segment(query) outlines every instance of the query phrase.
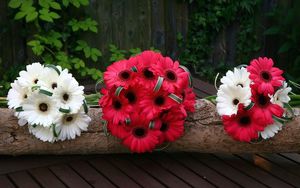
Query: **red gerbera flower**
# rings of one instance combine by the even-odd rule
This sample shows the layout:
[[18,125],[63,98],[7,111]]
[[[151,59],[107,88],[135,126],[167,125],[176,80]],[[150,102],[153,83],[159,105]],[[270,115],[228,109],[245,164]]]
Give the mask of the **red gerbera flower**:
[[141,116],[136,116],[138,117],[132,118],[132,121],[129,126],[131,128],[127,137],[125,138],[124,139],[122,143],[126,146],[129,147],[132,152],[141,153],[146,152],[150,152],[155,148],[159,141],[158,139],[161,133],[159,130],[155,129],[149,129],[149,122],[145,118],[141,118]]
[[170,57],[165,57],[163,61],[159,61],[155,64],[153,64],[152,69],[156,74],[157,72],[157,76],[160,76],[164,78],[163,86],[165,90],[171,93],[173,93],[177,90],[182,90],[188,86],[188,73],[183,70],[183,69],[179,67],[179,63],[177,61],[173,62],[173,61]]
[[131,83],[131,82],[134,78],[135,74],[131,69],[133,65],[133,64],[131,61],[127,60],[122,60],[117,62],[116,62],[111,65],[106,69],[108,70],[104,72],[104,81],[107,87],[110,88],[115,87],[113,86],[119,87],[117,86],[122,86],[125,88],[127,88]]
[[240,141],[249,142],[253,139],[257,139],[258,137],[258,133],[259,131],[263,131],[266,124],[260,120],[255,116],[253,108],[249,110],[245,110],[243,105],[241,103],[239,106],[238,113],[230,116],[225,115],[221,117],[223,121],[225,131],[236,140]]
[[283,71],[278,68],[272,66],[274,65],[273,60],[265,57],[263,58],[260,57],[257,59],[252,60],[250,64],[247,68],[247,69],[250,73],[250,79],[254,81],[254,84],[258,85],[258,89],[259,93],[263,93],[265,95],[274,93],[274,87],[278,87],[282,85],[282,81],[286,80],[281,76],[283,72]]
[[157,76],[156,75],[151,68],[152,66],[158,62],[163,60],[162,54],[151,51],[145,51],[140,54],[136,56],[136,65],[138,78],[138,82],[143,85],[143,87],[150,89],[154,88],[155,85],[157,80]]
[[110,131],[112,135],[117,137],[121,139],[123,139],[128,136],[129,132],[129,128],[127,127],[128,126],[122,123],[123,124],[118,123],[120,124],[113,124],[112,122],[108,122],[107,125],[108,130]]
[[163,111],[169,109],[175,105],[179,104],[169,97],[168,96],[169,94],[162,90],[161,90],[157,92],[152,92],[151,90],[150,94],[148,91],[143,91],[142,95],[144,96],[143,100],[139,103],[143,114],[145,114],[145,115],[149,120],[154,119]]
[[109,95],[110,98],[111,96],[111,99],[107,105],[104,105],[102,109],[103,113],[103,119],[104,119],[113,123],[113,124],[117,124],[122,123],[127,119],[128,119],[130,114],[132,111],[132,106],[128,103],[127,99],[121,96],[119,97],[117,97],[113,95]]
[[159,138],[159,143],[161,144],[165,141],[172,142],[181,137],[184,131],[184,116],[181,111],[174,109],[176,110],[172,110],[165,114],[163,116],[161,119],[161,125],[159,128],[159,129],[162,133],[160,137]]
[[100,91],[100,92],[103,96],[99,99],[99,106],[103,108],[103,107],[109,105],[107,104],[111,104],[112,97],[110,95],[109,89],[108,91],[106,88],[102,88]]
[[[143,88],[139,85],[130,85],[127,89],[123,90],[120,95],[124,96],[128,101],[128,103],[136,108],[139,107],[137,106],[142,97],[141,94],[144,89],[145,88]],[[136,109],[135,110],[136,112]]]
[[253,110],[256,117],[267,124],[272,124],[274,120],[273,119],[273,115],[277,116],[278,117],[282,117],[284,110],[283,108],[276,104],[271,103],[270,98],[269,96],[265,96],[263,93],[259,93],[257,86],[258,85],[253,85],[252,87],[251,85],[252,93],[252,98],[251,98],[254,103]]
[[191,88],[187,88],[183,91],[182,95],[183,99],[182,105],[183,104],[185,110],[190,112],[194,112],[195,110],[195,102],[196,98],[195,94]]

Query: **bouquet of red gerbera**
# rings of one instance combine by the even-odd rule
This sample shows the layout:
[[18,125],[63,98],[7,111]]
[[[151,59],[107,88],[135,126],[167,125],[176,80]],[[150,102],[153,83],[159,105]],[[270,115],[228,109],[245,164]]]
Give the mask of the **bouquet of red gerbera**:
[[172,142],[179,138],[184,132],[184,122],[188,112],[194,112],[195,95],[190,87],[191,85],[191,78],[187,69],[175,61],[168,57],[164,57],[159,53],[151,51],[144,51],[144,52],[127,60],[123,60],[116,62],[109,66],[104,74],[104,81],[106,88],[100,89],[103,95],[99,101],[100,106],[103,108],[103,118],[106,122],[106,126],[112,135],[122,139],[122,143],[126,146],[133,152],[139,153],[152,151],[155,147],[160,145],[165,142]]
[[287,84],[282,76],[283,71],[273,66],[273,60],[265,57],[252,60],[249,66],[247,66],[236,68],[232,71],[228,71],[225,76],[221,80],[221,86],[219,87],[216,100],[217,104],[217,110],[223,121],[225,131],[232,137],[237,140],[247,142],[260,138],[267,139],[273,137],[282,127],[285,121],[290,120],[284,108],[291,109],[289,105],[290,98],[288,94],[291,92],[291,88],[287,86]]

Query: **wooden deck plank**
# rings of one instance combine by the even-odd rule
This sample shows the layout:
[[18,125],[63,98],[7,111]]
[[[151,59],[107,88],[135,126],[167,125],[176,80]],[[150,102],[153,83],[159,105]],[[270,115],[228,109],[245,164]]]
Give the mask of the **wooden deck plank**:
[[26,188],[37,188],[41,187],[26,171],[21,171],[19,172],[15,172],[8,175],[12,180],[17,187]]
[[284,187],[291,187],[290,185],[276,178],[270,174],[264,171],[258,167],[250,164],[245,161],[241,160],[240,161],[238,157],[228,154],[213,154],[216,156],[224,162],[246,174],[254,178],[260,182],[268,186],[275,187],[279,187],[277,188]]
[[69,167],[68,166],[64,164],[65,165],[61,165],[51,166],[50,169],[61,181],[65,183],[68,187],[85,188],[91,187],[88,183],[75,172]]
[[86,162],[84,161],[75,161],[68,164],[76,171],[76,172],[94,187],[101,187],[110,188],[117,187],[111,183],[108,179],[98,172]]
[[177,186],[178,188],[191,187],[177,177],[172,174],[163,168],[149,160],[150,159],[146,159],[145,155],[141,155],[131,154],[133,155],[128,155],[126,156],[130,161],[134,163],[138,166],[143,169],[152,176],[156,178],[158,180],[163,184],[168,187],[172,187],[176,188]]
[[295,175],[300,176],[300,165],[296,165],[298,164],[294,161],[281,155],[275,154],[260,154],[258,155],[280,166],[291,173],[293,173]]
[[300,185],[300,178],[290,173],[284,169],[257,155],[241,154],[237,156],[239,156],[244,159],[257,166],[269,173],[273,175],[287,183],[293,186],[297,186]]
[[206,179],[211,183],[219,187],[231,187],[229,188],[235,187],[239,187],[238,185],[225,177],[221,175],[215,171],[208,167],[197,161],[193,158],[185,154],[179,153],[177,153],[173,155],[171,154],[168,155],[175,159],[176,159],[176,161],[182,164],[188,168],[202,177]]
[[0,187],[7,188],[14,188],[15,186],[9,179],[8,177],[4,175],[0,175]]
[[52,165],[62,163],[69,161],[72,161],[77,160],[83,158],[83,156],[75,155],[71,156],[55,156],[51,155],[39,156],[27,155],[29,156],[20,156],[16,157],[8,156],[0,156],[0,174],[4,174],[25,170],[31,168],[35,168]]
[[99,156],[99,157],[89,160],[88,162],[93,166],[100,172],[106,176],[108,178],[116,185],[119,187],[124,187],[124,188],[128,187],[132,188],[139,187],[141,186],[139,185],[129,177],[111,164],[104,159],[103,157]]
[[283,153],[279,154],[281,155],[299,164],[300,164],[300,154],[296,153]]
[[205,82],[196,78],[193,78],[193,87],[198,89],[199,90],[200,90],[208,95],[215,95],[217,92],[214,86],[211,84],[207,82]]
[[179,163],[173,159],[167,156],[167,155],[163,153],[159,153],[154,155],[149,155],[149,158],[159,164],[164,168],[182,179],[190,185],[194,187],[204,187],[208,188],[211,187],[215,187],[214,185],[210,183],[206,180],[200,176],[199,176],[190,170],[183,166]]
[[126,174],[137,181],[140,185],[147,188],[148,187],[153,187],[157,188],[164,187],[163,185],[151,176],[139,168],[129,161],[124,158],[124,155],[109,155],[111,156],[106,156],[106,159],[123,171]]
[[198,160],[212,168],[220,173],[224,176],[230,179],[243,187],[257,187],[255,188],[263,187],[267,187],[254,179],[244,174],[233,168],[227,164],[221,161],[212,155],[210,154],[204,154],[192,153],[194,154],[190,154]]
[[34,169],[30,169],[29,172],[44,188],[49,188],[53,187],[58,188],[62,188],[66,187],[51,171],[47,168],[36,168]]

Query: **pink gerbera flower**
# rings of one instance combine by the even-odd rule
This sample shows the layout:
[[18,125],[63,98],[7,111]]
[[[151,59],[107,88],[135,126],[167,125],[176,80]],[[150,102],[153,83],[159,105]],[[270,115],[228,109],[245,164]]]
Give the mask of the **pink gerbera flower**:
[[117,97],[113,95],[109,95],[111,98],[112,99],[108,100],[110,102],[106,105],[104,105],[102,110],[103,112],[103,119],[104,119],[111,122],[116,125],[120,123],[123,124],[126,119],[130,118],[130,113],[131,113],[133,109],[131,105],[130,106],[126,98],[119,96],[121,97]]
[[137,116],[136,118],[132,118],[132,121],[130,125],[130,129],[129,133],[126,138],[124,138],[122,143],[129,148],[132,152],[141,153],[146,152],[150,152],[155,148],[159,141],[158,139],[161,133],[159,130],[155,129],[150,129],[148,128],[149,124],[149,120],[148,122],[145,118],[142,118],[142,116]]
[[161,119],[161,125],[159,128],[159,129],[162,133],[160,137],[159,138],[159,142],[161,145],[164,141],[171,142],[172,142],[181,137],[184,131],[184,120],[185,120],[184,116],[181,111],[177,110],[172,110],[165,114],[164,114],[162,118]]
[[269,59],[265,57],[263,58],[260,57],[257,59],[252,60],[250,64],[247,68],[247,69],[250,73],[250,78],[255,83],[253,84],[258,85],[258,89],[259,93],[263,93],[264,95],[273,94],[274,92],[274,87],[278,87],[282,85],[282,81],[286,80],[281,76],[283,72],[283,71],[278,68],[272,66],[274,65],[273,61],[271,58]]
[[157,80],[157,76],[156,75],[151,68],[152,66],[158,62],[163,60],[162,54],[151,51],[145,51],[140,54],[136,56],[136,63],[137,72],[139,83],[143,85],[146,88],[150,89],[154,88],[155,85]]
[[234,114],[230,116],[226,115],[222,116],[222,118],[224,126],[225,131],[232,137],[236,140],[240,141],[249,142],[254,139],[258,139],[258,133],[259,131],[263,131],[265,126],[266,126],[266,122],[261,121],[260,119],[256,117],[255,112],[253,108],[249,110],[245,110],[243,105],[241,104],[240,103],[239,108],[237,114]]
[[258,86],[256,85],[254,85],[251,87],[252,91],[252,98],[251,98],[254,103],[253,110],[256,117],[267,124],[271,124],[274,122],[273,117],[273,115],[278,117],[282,117],[284,110],[283,108],[276,104],[271,103],[271,98],[268,96],[264,95],[264,94],[259,92],[257,88]]
[[135,76],[135,72],[133,72],[131,68],[132,68],[133,64],[131,61],[127,60],[123,60],[116,62],[111,65],[106,69],[108,70],[104,72],[104,81],[107,87],[110,88],[115,87],[113,86],[119,87],[117,86],[122,86],[125,88],[126,88],[130,85],[133,80]]
[[165,57],[163,61],[159,61],[155,64],[153,65],[151,70],[152,70],[158,75],[156,76],[160,76],[164,78],[163,86],[165,90],[171,93],[175,92],[177,90],[182,90],[187,87],[188,87],[188,73],[183,70],[183,69],[179,67],[179,63],[177,61],[173,62],[172,58],[166,57]]
[[109,130],[112,135],[118,137],[118,138],[123,139],[129,135],[129,129],[126,124],[122,123],[121,125],[121,123],[117,124],[113,124],[112,122],[108,122],[107,125],[108,130]]
[[169,94],[162,90],[161,90],[157,92],[152,92],[144,91],[142,95],[144,96],[143,100],[139,102],[142,112],[149,120],[154,119],[163,111],[168,110],[174,106],[179,104],[177,103],[169,97],[168,96]]

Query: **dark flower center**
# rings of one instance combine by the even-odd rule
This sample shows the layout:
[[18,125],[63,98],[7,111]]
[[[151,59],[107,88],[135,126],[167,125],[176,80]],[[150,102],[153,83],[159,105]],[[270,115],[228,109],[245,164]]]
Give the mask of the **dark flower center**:
[[57,83],[52,83],[51,87],[53,88],[51,89],[55,89],[57,87]]
[[130,91],[126,93],[125,96],[128,100],[130,104],[131,103],[135,103],[136,101],[136,95],[131,91]]
[[133,130],[133,132],[134,136],[140,138],[144,137],[146,134],[146,130],[144,128],[140,127],[136,128]]
[[26,93],[23,97],[24,97],[25,100],[27,97],[28,97]]
[[156,105],[160,106],[164,104],[165,100],[166,99],[162,96],[157,96],[159,97],[156,97],[154,102],[155,102]]
[[183,93],[182,91],[182,100],[184,101],[186,96],[184,91]]
[[272,76],[271,76],[269,72],[264,71],[262,72],[261,73],[261,77],[266,81],[270,81]]
[[258,101],[257,101],[260,106],[266,106],[269,102],[269,100],[270,102],[269,97],[263,95],[259,95],[258,97]]
[[243,89],[243,84],[239,83],[238,85],[237,83],[237,86],[241,86]]
[[120,71],[119,77],[120,75],[120,78],[124,80],[128,80],[130,77],[130,72],[126,70],[121,72]]
[[145,78],[149,79],[153,79],[154,77],[154,75],[152,71],[151,71],[147,68],[146,67],[143,71],[143,74]]
[[118,110],[121,109],[122,105],[120,101],[119,100],[115,100],[113,104],[114,109]]
[[40,111],[45,112],[48,110],[48,105],[46,103],[43,103],[39,104],[39,107]]
[[71,116],[67,117],[66,120],[67,122],[71,122],[73,119],[73,117]]
[[162,123],[161,128],[160,126],[160,131],[164,132],[168,130],[169,127],[167,123]]
[[38,81],[38,79],[35,79],[34,82],[36,85]]
[[66,92],[63,96],[63,100],[66,101],[68,101],[69,97],[69,96]]
[[235,99],[232,101],[234,105],[235,105],[239,104],[239,100],[237,99]]
[[166,77],[171,81],[175,81],[177,79],[176,75],[172,70],[171,72],[170,70],[166,72]]
[[242,126],[246,126],[250,124],[251,122],[251,120],[249,116],[242,116],[239,120],[240,125]]

